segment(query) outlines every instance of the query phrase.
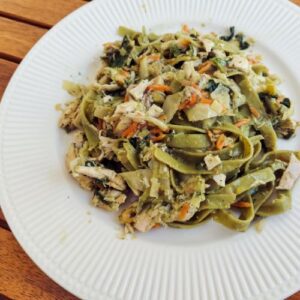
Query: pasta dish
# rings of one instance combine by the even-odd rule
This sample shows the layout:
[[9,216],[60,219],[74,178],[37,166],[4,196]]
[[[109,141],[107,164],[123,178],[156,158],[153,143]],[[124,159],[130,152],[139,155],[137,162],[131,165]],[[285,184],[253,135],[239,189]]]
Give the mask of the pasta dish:
[[297,123],[291,119],[294,103],[277,89],[280,81],[262,62],[262,58],[248,51],[253,41],[230,27],[229,34],[220,36],[214,33],[203,34],[184,25],[179,32],[159,35],[144,30],[140,33],[124,27],[119,28],[120,40],[104,44],[104,52],[95,82],[88,85],[65,82],[64,86],[73,99],[65,104],[58,124],[68,132],[73,132],[73,140],[66,155],[67,169],[81,187],[93,193],[92,201],[94,205],[110,211],[119,211],[119,222],[125,226],[127,232],[139,231],[144,232],[162,226],[187,228],[201,224],[210,219],[236,231],[245,231],[255,219],[283,213],[291,207],[291,189],[300,174],[300,151],[276,150],[277,138],[290,139],[295,135]]

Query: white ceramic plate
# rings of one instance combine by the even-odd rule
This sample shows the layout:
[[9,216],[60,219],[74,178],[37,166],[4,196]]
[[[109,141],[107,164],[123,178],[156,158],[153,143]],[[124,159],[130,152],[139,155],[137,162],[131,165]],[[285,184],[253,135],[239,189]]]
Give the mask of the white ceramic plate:
[[[34,261],[51,277],[68,290],[84,299],[274,299],[280,299],[300,289],[300,184],[293,190],[293,209],[287,213],[267,219],[262,233],[258,234],[252,227],[247,233],[235,233],[211,222],[201,227],[190,230],[162,229],[138,236],[135,240],[119,240],[115,216],[91,207],[88,200],[91,196],[80,189],[67,173],[64,166],[64,154],[67,146],[66,135],[57,128],[58,113],[54,109],[54,105],[69,98],[61,87],[63,80],[88,81],[97,65],[102,43],[116,39],[116,29],[120,24],[139,29],[144,25],[154,31],[171,31],[179,29],[181,24],[186,23],[203,31],[213,30],[224,33],[227,27],[234,24],[238,29],[255,38],[257,42],[255,51],[264,54],[266,64],[283,78],[282,90],[296,101],[296,118],[300,119],[299,84],[300,56],[300,10],[286,1],[262,0],[183,0],[100,0],[86,5],[62,21],[43,37],[22,62],[6,90],[1,106],[0,163],[0,178],[1,204],[10,226],[19,242]],[[299,136],[291,141],[281,143],[282,148],[300,149]]]

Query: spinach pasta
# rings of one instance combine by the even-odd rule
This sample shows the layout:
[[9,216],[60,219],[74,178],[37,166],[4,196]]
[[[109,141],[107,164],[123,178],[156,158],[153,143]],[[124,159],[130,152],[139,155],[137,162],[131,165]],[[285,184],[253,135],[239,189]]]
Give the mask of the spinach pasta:
[[262,62],[261,57],[247,52],[252,43],[230,26],[230,35],[220,36],[214,33],[202,34],[186,25],[178,32],[159,35],[153,33],[139,32],[123,27],[118,28],[122,38],[118,41],[104,44],[104,52],[95,82],[88,85],[83,85],[65,82],[63,87],[74,97],[62,109],[59,126],[68,132],[73,132],[73,140],[66,155],[67,169],[83,188],[93,192],[92,204],[110,211],[119,211],[119,220],[130,233],[135,230],[143,232],[162,226],[170,226],[176,228],[190,228],[211,219],[233,230],[245,231],[256,217],[266,217],[282,213],[291,207],[291,189],[300,174],[300,151],[276,150],[277,138],[289,139],[294,136],[297,123],[291,119],[294,104],[278,90],[279,79]]

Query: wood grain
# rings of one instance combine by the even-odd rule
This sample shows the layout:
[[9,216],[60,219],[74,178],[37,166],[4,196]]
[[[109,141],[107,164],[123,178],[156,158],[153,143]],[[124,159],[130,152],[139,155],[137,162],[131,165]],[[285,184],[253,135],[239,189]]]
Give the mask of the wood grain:
[[19,0],[0,0],[0,15],[6,16],[34,24],[49,28],[72,11],[86,3],[85,1],[81,0]]
[[7,85],[10,79],[18,65],[16,63],[2,59],[0,59],[0,101]]
[[5,58],[18,62],[22,60],[25,55],[37,41],[47,30],[42,28],[20,22],[15,21],[4,17],[0,17],[0,57]]
[[0,293],[12,299],[35,299],[52,300],[56,299],[73,300],[78,299],[61,288],[41,271],[28,257],[18,244],[11,232],[0,228]]

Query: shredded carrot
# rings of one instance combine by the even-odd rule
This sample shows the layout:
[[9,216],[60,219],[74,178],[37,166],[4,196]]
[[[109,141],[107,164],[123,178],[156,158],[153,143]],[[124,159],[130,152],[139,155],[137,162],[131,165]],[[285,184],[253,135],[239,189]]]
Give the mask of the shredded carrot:
[[182,29],[183,32],[188,33],[189,31],[190,30],[188,25],[187,24],[183,24]]
[[184,102],[179,105],[179,110],[181,110],[185,109],[190,108],[196,104],[197,102],[197,98],[196,94],[192,94],[190,98],[186,99]]
[[244,118],[246,119],[241,119],[236,122],[235,125],[235,126],[240,127],[249,123],[250,119]]
[[147,87],[147,90],[150,91],[154,91],[169,92],[172,90],[170,86],[157,84],[155,85],[151,85]]
[[258,57],[251,56],[247,56],[247,59],[251,65],[259,63],[259,59],[256,58]]
[[136,132],[138,128],[138,123],[134,122],[132,122],[128,128],[123,131],[121,135],[125,138],[129,138],[133,136]]
[[213,71],[214,69],[214,65],[211,61],[208,61],[204,62],[204,63],[200,65],[199,70],[198,70],[200,74],[209,73]]
[[232,205],[232,206],[240,208],[247,208],[251,207],[251,206],[250,202],[243,201],[239,201],[233,204]]
[[151,136],[151,140],[154,142],[157,142],[163,140],[164,139],[166,135],[162,132],[159,133],[159,134],[152,137]]
[[162,133],[164,132],[159,128],[155,127],[156,128],[150,129],[151,136],[151,140],[154,142],[157,142],[163,140],[165,138],[166,134]]
[[220,150],[224,147],[225,141],[225,135],[223,134],[221,134],[218,138],[216,142],[216,147],[219,151]]
[[162,132],[162,130],[160,128],[156,127],[151,129],[150,128],[150,132],[153,134],[158,134]]
[[178,40],[179,44],[184,47],[188,47],[191,43],[192,42],[188,39],[186,38],[182,38]]
[[200,103],[203,104],[211,105],[213,101],[213,100],[209,98],[203,98],[205,97],[201,98],[200,99]]
[[129,95],[130,94],[126,93],[124,99],[125,102],[128,102],[129,100]]
[[167,118],[168,117],[164,114],[161,115],[157,118],[161,120],[166,120]]
[[152,226],[153,229],[161,227],[161,224],[160,223],[155,223],[157,224],[154,224],[153,228]]
[[260,116],[260,114],[256,108],[252,106],[249,106],[250,111],[254,117],[259,118]]
[[178,216],[180,220],[184,220],[184,219],[186,216],[188,212],[190,207],[189,203],[185,202],[182,206],[179,212],[179,216]]
[[151,140],[154,142],[158,142],[164,139],[166,136],[160,128],[156,127],[151,129],[150,130],[151,136]]

